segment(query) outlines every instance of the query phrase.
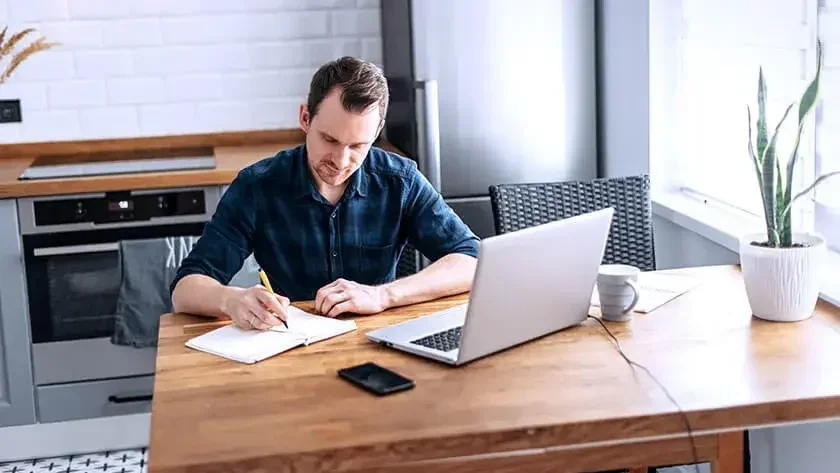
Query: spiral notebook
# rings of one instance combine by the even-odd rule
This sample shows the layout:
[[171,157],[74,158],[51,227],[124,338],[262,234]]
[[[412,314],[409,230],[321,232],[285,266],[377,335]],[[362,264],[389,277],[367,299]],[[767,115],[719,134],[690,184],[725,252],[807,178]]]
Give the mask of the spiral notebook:
[[248,330],[240,328],[232,324],[216,329],[187,341],[185,345],[190,348],[239,362],[252,364],[299,346],[305,346],[355,330],[357,324],[352,320],[343,320],[314,315],[291,306],[288,308],[287,321],[288,328],[279,326],[267,331]]

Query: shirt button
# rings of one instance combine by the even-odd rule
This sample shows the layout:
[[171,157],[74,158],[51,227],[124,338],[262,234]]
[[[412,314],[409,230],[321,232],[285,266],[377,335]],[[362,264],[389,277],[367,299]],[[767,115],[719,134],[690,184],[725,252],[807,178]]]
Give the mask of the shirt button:
[[337,257],[337,252],[333,251],[332,254],[333,257]]
[[335,219],[336,217],[336,213],[332,213],[331,216],[332,219]]

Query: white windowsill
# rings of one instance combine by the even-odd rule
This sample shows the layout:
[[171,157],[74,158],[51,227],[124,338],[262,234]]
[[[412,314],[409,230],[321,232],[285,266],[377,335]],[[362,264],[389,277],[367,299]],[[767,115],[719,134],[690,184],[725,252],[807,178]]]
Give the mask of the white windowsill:
[[[737,254],[739,250],[739,237],[747,233],[763,232],[764,228],[761,219],[726,209],[712,204],[708,204],[680,192],[654,193],[652,200],[652,209],[654,214],[701,236],[724,247]],[[822,291],[820,295],[822,299],[840,308],[840,278],[830,276],[840,274],[840,252],[829,251]]]

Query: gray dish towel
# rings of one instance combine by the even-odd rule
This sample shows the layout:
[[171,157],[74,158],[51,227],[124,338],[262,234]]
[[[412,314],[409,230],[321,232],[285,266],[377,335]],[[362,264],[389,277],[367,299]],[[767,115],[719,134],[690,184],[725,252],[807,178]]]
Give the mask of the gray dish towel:
[[120,242],[120,252],[122,276],[117,303],[115,325],[111,340],[113,344],[143,348],[157,345],[160,316],[172,310],[169,286],[181,262],[189,253],[200,237],[194,236],[182,236],[151,239],[125,240]]

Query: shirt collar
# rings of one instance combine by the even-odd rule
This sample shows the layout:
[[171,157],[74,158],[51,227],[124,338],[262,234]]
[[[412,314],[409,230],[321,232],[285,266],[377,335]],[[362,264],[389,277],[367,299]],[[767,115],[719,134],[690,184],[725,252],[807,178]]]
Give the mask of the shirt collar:
[[[318,201],[319,193],[315,185],[313,177],[308,165],[307,153],[305,144],[300,147],[295,159],[295,180],[294,185],[295,195],[298,199],[309,195]],[[369,178],[365,169],[366,158],[362,165],[351,176],[347,188],[345,192],[350,196],[357,195],[364,198],[367,194]]]

